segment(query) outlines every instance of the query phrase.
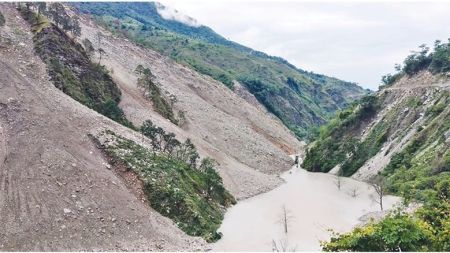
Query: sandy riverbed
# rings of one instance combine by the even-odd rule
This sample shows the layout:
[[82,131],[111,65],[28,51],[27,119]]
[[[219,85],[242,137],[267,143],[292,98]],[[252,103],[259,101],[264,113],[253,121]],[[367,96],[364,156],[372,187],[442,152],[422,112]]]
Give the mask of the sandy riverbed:
[[[294,168],[282,176],[286,181],[286,183],[271,191],[240,202],[228,210],[220,230],[223,234],[223,238],[211,246],[214,251],[273,251],[273,241],[277,242],[278,248],[282,244],[287,245],[288,250],[307,251],[317,251],[321,249],[319,240],[326,240],[330,238],[329,228],[340,232],[348,231],[361,222],[360,217],[366,214],[380,210],[379,204],[374,201],[376,194],[372,186],[366,183],[349,178],[342,178],[341,189],[337,189],[336,176],[322,173],[311,173],[302,169]],[[386,211],[401,201],[399,197],[386,196],[383,203]],[[288,221],[288,234],[285,233],[282,220],[283,214],[283,205],[287,211]],[[357,197],[353,196],[356,190]]]

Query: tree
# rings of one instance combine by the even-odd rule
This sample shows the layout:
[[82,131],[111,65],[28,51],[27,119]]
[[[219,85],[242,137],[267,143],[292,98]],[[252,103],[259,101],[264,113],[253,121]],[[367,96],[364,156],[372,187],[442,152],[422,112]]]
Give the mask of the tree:
[[282,206],[282,211],[281,216],[279,222],[282,224],[284,233],[287,234],[288,232],[289,223],[290,221],[293,217],[288,210],[287,210],[285,205]]
[[0,11],[0,27],[4,25],[5,23],[5,19],[2,13]]
[[82,43],[87,54],[89,58],[92,56],[95,51],[95,50],[92,43],[89,39],[85,38],[86,39],[83,39]]
[[76,16],[72,18],[70,24],[70,30],[75,38],[81,36],[81,27],[79,22],[79,18]]
[[386,189],[385,188],[385,184],[384,179],[380,176],[378,176],[374,181],[372,184],[373,187],[377,195],[375,199],[374,199],[380,206],[381,211],[383,211],[383,200],[385,193]]
[[139,66],[138,64],[134,72],[139,75],[142,75],[144,73],[144,69],[143,65],[139,64]]
[[102,48],[98,48],[98,50],[97,50],[99,54],[99,58],[98,65],[100,65],[102,57],[102,55],[106,54],[106,53]]
[[342,182],[342,176],[343,172],[341,168],[339,168],[337,175],[336,173],[336,178],[335,183],[338,188],[338,190],[341,190]]

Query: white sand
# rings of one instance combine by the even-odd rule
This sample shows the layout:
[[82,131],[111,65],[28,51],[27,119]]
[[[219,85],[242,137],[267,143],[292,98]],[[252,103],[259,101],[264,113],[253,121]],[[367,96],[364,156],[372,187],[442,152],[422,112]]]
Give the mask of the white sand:
[[[319,240],[326,240],[330,238],[329,228],[341,232],[349,231],[360,222],[359,218],[368,213],[380,210],[379,204],[374,201],[375,193],[372,187],[366,183],[349,178],[342,178],[340,191],[336,184],[336,176],[322,173],[311,173],[301,169],[294,168],[283,176],[287,183],[271,191],[240,202],[228,210],[220,230],[223,234],[223,238],[211,246],[214,251],[272,251],[272,240],[276,241],[278,245],[282,242],[288,245],[288,250],[307,251],[317,251],[321,249]],[[396,203],[400,203],[400,198],[392,196],[385,196],[384,201],[385,210],[393,207]],[[288,232],[285,236],[282,222],[280,222],[283,212],[283,204],[288,212]],[[359,196],[353,198],[352,193],[355,188]]]

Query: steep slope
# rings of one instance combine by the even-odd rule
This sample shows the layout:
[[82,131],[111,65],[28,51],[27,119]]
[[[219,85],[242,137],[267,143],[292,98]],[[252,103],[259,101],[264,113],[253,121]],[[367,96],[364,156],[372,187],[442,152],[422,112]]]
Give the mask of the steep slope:
[[[95,82],[84,82],[86,68],[78,63],[86,61],[83,49],[71,44],[71,38],[66,38],[57,27],[38,24],[41,34],[37,34],[33,43],[32,29],[11,4],[1,4],[7,23],[0,31],[1,74],[1,120],[0,157],[2,161],[0,206],[2,214],[1,221],[7,228],[0,232],[1,247],[10,250],[163,250],[198,249],[205,241],[190,237],[176,228],[181,226],[177,219],[169,215],[177,224],[160,215],[165,210],[150,208],[144,195],[148,183],[139,180],[148,170],[134,167],[147,165],[124,163],[143,154],[133,143],[152,151],[149,140],[134,130],[135,126],[125,127],[129,119],[137,128],[148,118],[168,132],[173,132],[180,141],[191,139],[202,157],[211,157],[218,162],[218,169],[226,187],[236,198],[245,198],[273,188],[282,182],[277,174],[288,169],[292,162],[288,155],[302,149],[303,145],[279,120],[268,113],[244,87],[245,100],[216,81],[180,65],[154,51],[140,47],[125,39],[113,37],[86,17],[81,17],[82,37],[94,41],[99,32],[101,39],[99,46],[105,50],[101,63],[107,65],[100,72],[99,86],[91,87]],[[162,92],[168,97],[175,98],[174,110],[185,112],[186,121],[178,126],[154,111],[153,102],[145,96],[145,91],[136,84],[138,76],[134,70],[138,63],[150,67]],[[121,125],[82,105],[95,107],[84,99],[96,94],[107,95],[111,84],[118,85],[113,91],[114,99],[124,111],[127,122],[111,116]],[[118,154],[102,137],[105,133],[112,133],[128,141]],[[122,150],[140,151],[133,158],[120,156]],[[53,57],[64,62],[64,68],[52,68]],[[157,185],[170,190],[163,179]],[[103,89],[100,93],[83,92],[98,88]],[[214,217],[216,227],[222,218]],[[196,177],[202,177],[201,173],[193,172]],[[171,170],[177,170],[173,164],[169,164]],[[193,179],[188,177],[183,183]],[[192,234],[201,235],[196,230]],[[207,214],[211,209],[205,208]]]
[[450,44],[437,41],[433,52],[428,53],[428,49],[407,57],[401,70],[375,94],[364,98],[352,107],[339,113],[329,124],[321,128],[320,136],[308,149],[302,166],[311,171],[331,172],[341,176],[351,176],[356,179],[363,180],[374,183],[381,193],[391,193],[403,197],[405,203],[418,202],[420,207],[413,213],[400,211],[392,214],[378,223],[370,223],[347,234],[335,235],[330,242],[324,244],[324,249],[330,251],[348,250],[353,251],[449,251],[450,199],[450,83],[447,71],[450,67]]
[[151,48],[201,73],[208,75],[233,89],[235,79],[243,84],[258,100],[262,104],[300,137],[307,137],[313,128],[324,123],[335,111],[343,108],[367,92],[355,84],[298,69],[283,59],[267,55],[227,40],[207,27],[194,24],[187,21],[181,22],[175,18],[163,14],[168,8],[156,3],[73,3],[81,12],[92,14],[97,21],[115,34],[127,37],[146,47]]
[[[81,16],[80,20],[82,27],[82,37],[95,42],[99,30],[101,34],[101,45],[93,45],[102,48],[106,51],[103,62],[111,72],[113,77],[122,92],[122,100],[119,105],[131,121],[138,126],[146,119],[150,119],[157,125],[163,127],[166,131],[175,133],[178,138],[183,139],[190,138],[202,154],[214,158],[219,164],[220,172],[228,189],[238,198],[244,198],[272,188],[281,181],[276,177],[272,176],[288,169],[292,162],[288,155],[302,149],[303,145],[279,120],[260,108],[248,102],[215,80],[197,73],[152,50],[138,46],[124,38],[118,37],[100,28],[87,16]],[[164,93],[175,98],[174,111],[185,111],[186,123],[181,126],[177,126],[154,111],[151,101],[144,97],[144,92],[137,84],[138,75],[134,71],[138,63],[150,68]]]
[[136,141],[142,140],[140,135],[85,107],[60,91],[49,80],[45,65],[34,53],[31,29],[10,4],[2,3],[0,7],[6,20],[5,26],[0,29],[0,154],[1,158],[0,177],[0,222],[2,226],[0,233],[0,249],[10,251],[17,250],[21,251],[108,250],[168,250],[195,249],[202,244],[201,240],[187,236],[168,219],[162,216],[142,202],[129,188],[125,181],[113,171],[108,169],[109,165],[88,135],[108,129]]

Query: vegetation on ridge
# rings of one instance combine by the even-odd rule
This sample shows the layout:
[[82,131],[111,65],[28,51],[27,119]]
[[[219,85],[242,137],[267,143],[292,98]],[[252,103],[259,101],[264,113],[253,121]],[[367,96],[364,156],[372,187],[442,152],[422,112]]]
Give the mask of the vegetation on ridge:
[[405,75],[412,76],[420,71],[425,70],[429,70],[432,74],[446,73],[450,71],[450,40],[446,43],[436,39],[433,50],[431,52],[429,47],[424,44],[419,47],[420,51],[413,51],[404,61],[402,65],[396,65],[397,72],[393,74],[388,74],[382,77],[382,82],[383,84],[380,88],[391,85]]

